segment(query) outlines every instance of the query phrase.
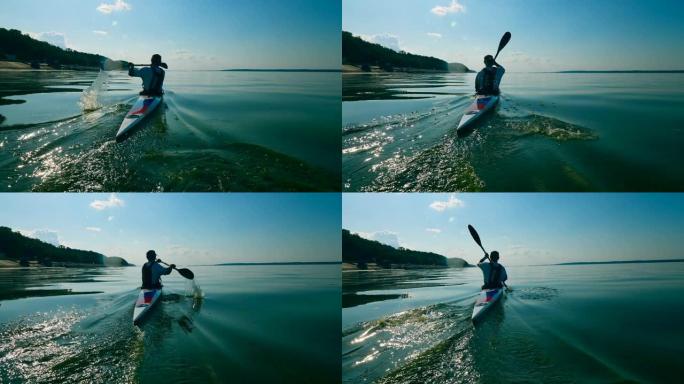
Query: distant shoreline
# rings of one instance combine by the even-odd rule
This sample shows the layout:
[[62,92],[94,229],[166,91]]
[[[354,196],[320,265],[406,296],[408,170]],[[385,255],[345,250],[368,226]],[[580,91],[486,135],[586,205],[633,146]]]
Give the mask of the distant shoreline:
[[585,262],[570,262],[566,263],[550,264],[553,265],[582,265],[605,264],[630,264],[653,263],[661,263],[680,262],[684,262],[684,259],[661,259],[659,260],[636,260],[614,261],[607,261]]
[[33,68],[28,64],[22,62],[10,61],[4,61],[0,60],[0,70],[18,70],[47,71],[98,71],[101,69],[97,67],[77,66],[65,65],[60,68],[53,68],[45,64],[40,64],[40,68]]
[[331,73],[338,72],[342,71],[338,69],[223,69],[218,71],[229,72],[327,72]]
[[271,265],[327,265],[342,264],[342,261],[334,261],[328,262],[322,261],[320,262],[265,262],[261,263],[257,262],[228,263],[224,263],[207,265],[205,266],[248,266]]
[[684,70],[576,70],[574,71],[565,71],[549,72],[552,73],[564,73],[571,74],[575,73],[579,74],[584,73],[599,73],[603,74],[616,73],[621,74],[619,73],[626,74],[638,74],[642,73],[646,74],[653,73],[684,73]]

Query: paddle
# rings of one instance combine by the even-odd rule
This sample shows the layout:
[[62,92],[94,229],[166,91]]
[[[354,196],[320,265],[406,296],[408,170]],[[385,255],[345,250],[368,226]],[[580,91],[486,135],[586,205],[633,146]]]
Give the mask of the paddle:
[[[483,246],[479,235],[475,229],[472,225],[468,225],[468,229],[475,242],[478,244],[485,254],[485,256],[489,261],[489,256]],[[504,283],[506,282],[502,282],[502,283],[508,291],[512,290]]]
[[475,229],[472,225],[468,225],[468,229],[471,235],[477,244],[478,244],[485,254],[485,255],[489,260],[488,254],[484,248],[481,242],[479,235]]
[[510,32],[506,32],[502,37],[499,45],[498,50],[494,58],[495,61],[497,57],[498,57],[498,55],[506,45],[507,45],[511,38],[511,34]]
[[[151,64],[132,64],[135,66],[143,66],[141,67],[151,66]],[[166,69],[168,69],[168,65],[165,63],[161,63],[160,66]]]
[[[179,269],[174,267],[173,269],[174,269],[179,272],[179,274],[186,278],[191,280],[194,279],[194,274],[191,270],[184,268]],[[160,260],[156,260],[161,264],[163,264],[167,266],[171,266],[170,265]]]

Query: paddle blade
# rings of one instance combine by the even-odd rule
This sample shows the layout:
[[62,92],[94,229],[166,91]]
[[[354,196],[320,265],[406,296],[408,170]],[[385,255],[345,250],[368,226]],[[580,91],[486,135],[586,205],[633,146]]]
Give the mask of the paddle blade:
[[506,32],[502,37],[500,41],[500,42],[495,59],[501,51],[509,42],[512,36],[510,32]]
[[471,235],[477,244],[481,247],[482,247],[481,241],[479,235],[475,229],[472,225],[468,225],[468,228]]
[[182,276],[188,279],[194,279],[194,274],[191,270],[184,268],[180,268],[182,269],[176,269]]

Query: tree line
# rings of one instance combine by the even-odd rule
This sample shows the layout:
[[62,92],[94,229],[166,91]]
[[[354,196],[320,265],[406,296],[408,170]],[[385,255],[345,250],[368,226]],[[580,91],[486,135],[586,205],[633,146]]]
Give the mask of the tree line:
[[424,252],[401,248],[396,248],[374,241],[366,239],[352,233],[348,230],[343,229],[342,234],[342,248],[343,262],[356,264],[360,268],[365,268],[368,263],[375,263],[383,267],[388,268],[393,264],[429,266],[434,266],[447,267],[447,258],[441,255],[429,252]]
[[415,69],[441,71],[448,71],[448,63],[438,58],[416,55],[402,51],[398,52],[380,45],[364,41],[359,37],[353,36],[351,32],[342,31],[342,59],[344,64],[360,66],[366,70],[370,70],[370,66],[379,66],[381,69],[390,71],[402,69]]
[[12,260],[23,261],[36,261],[43,265],[49,265],[53,262],[66,262],[86,264],[91,264],[95,266],[100,266],[104,265],[105,256],[97,252],[80,250],[62,246],[55,246],[37,239],[27,237],[18,232],[13,232],[10,228],[0,226],[0,254],[4,254],[3,258]]
[[92,67],[101,67],[101,65],[107,58],[103,56],[95,54],[84,53],[68,49],[65,50],[45,42],[34,39],[18,30],[0,28],[0,60],[4,60],[8,56],[14,56],[17,61],[28,62],[43,62],[53,66],[70,65]]

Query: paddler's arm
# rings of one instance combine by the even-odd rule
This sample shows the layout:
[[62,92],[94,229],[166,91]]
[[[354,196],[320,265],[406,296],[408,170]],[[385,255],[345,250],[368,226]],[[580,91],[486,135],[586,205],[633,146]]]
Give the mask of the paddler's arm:
[[[175,264],[171,264],[166,268],[160,266],[162,265],[156,264],[159,265],[163,270],[163,275],[169,275],[173,270],[176,267]],[[162,261],[161,259],[157,259],[157,263],[161,263]]]
[[482,71],[480,71],[476,76],[475,87],[476,93],[478,93],[479,94],[483,84],[483,76],[484,76]]
[[140,70],[135,69],[134,65],[133,63],[129,63],[128,74],[129,76],[134,77],[141,77],[139,71]]

